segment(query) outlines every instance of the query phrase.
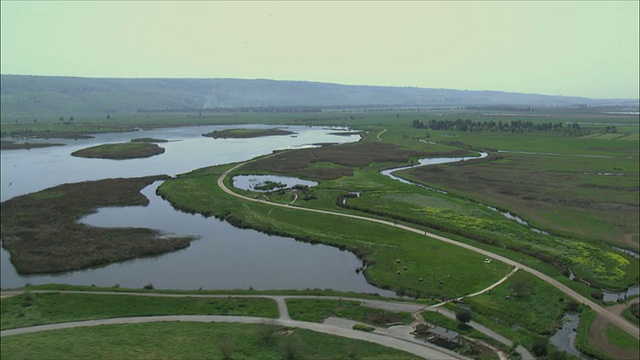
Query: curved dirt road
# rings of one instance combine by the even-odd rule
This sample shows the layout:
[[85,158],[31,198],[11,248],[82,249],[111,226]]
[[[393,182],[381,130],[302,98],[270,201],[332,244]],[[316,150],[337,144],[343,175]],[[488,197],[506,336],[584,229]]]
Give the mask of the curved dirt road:
[[621,316],[612,313],[608,311],[603,307],[578,293],[572,289],[549,276],[541,272],[530,267],[508,258],[474,246],[456,241],[452,239],[407,226],[394,223],[394,222],[357,215],[324,210],[298,207],[287,204],[281,204],[252,198],[238,194],[226,187],[224,180],[231,172],[251,161],[247,161],[239,164],[225,171],[217,180],[217,184],[225,193],[247,201],[260,203],[272,206],[284,207],[294,210],[325,214],[378,223],[384,225],[396,227],[403,230],[430,237],[446,243],[461,247],[492,258],[521,269],[530,273],[553,286],[578,302],[590,307],[600,315],[637,339],[640,339],[640,329],[635,325],[631,323]]

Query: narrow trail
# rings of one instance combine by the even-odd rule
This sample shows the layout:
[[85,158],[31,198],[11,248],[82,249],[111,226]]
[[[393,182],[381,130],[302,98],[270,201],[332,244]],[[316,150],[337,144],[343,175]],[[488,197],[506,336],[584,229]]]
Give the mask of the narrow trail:
[[406,231],[425,236],[453,245],[475,252],[494,259],[523,270],[535,276],[551,285],[578,302],[590,307],[600,315],[637,339],[640,339],[640,329],[620,315],[609,312],[608,310],[551,277],[535,269],[501,255],[467,244],[442,236],[386,220],[371,218],[364,216],[317,209],[306,208],[284,204],[274,203],[269,201],[251,198],[243,195],[238,194],[229,189],[224,183],[225,178],[232,172],[251,161],[249,161],[238,164],[224,172],[217,180],[217,184],[225,193],[247,201],[261,203],[266,205],[286,208],[294,210],[338,216],[381,224],[398,228]]

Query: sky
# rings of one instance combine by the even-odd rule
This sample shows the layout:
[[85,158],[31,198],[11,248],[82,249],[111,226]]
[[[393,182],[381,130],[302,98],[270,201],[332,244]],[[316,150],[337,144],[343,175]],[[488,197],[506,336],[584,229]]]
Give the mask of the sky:
[[402,86],[472,90],[490,90],[599,98],[639,98],[639,1],[392,1],[281,1],[49,1],[1,0],[1,74],[101,77],[223,78],[299,80],[361,85]]

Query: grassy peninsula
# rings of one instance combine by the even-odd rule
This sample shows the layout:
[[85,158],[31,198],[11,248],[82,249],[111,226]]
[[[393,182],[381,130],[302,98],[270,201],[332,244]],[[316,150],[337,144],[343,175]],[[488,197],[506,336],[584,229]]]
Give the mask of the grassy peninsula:
[[247,129],[240,128],[236,129],[217,130],[209,133],[203,134],[203,136],[210,137],[218,139],[219,138],[225,139],[226,138],[234,139],[245,138],[252,138],[270,136],[274,136],[291,135],[296,133],[287,130],[277,129]]
[[0,238],[4,247],[11,255],[11,260],[17,271],[23,274],[62,272],[96,266],[100,266],[132,258],[156,255],[187,247],[193,239],[186,237],[167,237],[155,230],[140,228],[97,228],[78,223],[78,219],[93,212],[99,207],[145,205],[149,200],[140,193],[143,188],[157,180],[163,180],[168,177],[163,175],[128,179],[110,179],[69,184],[65,184],[27,195],[16,197],[2,203],[0,230]]

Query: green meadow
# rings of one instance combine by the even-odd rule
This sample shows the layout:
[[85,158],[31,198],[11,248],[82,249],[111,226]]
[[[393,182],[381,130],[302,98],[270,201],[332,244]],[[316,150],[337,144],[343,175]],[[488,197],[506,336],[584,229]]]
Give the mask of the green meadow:
[[2,359],[58,359],[67,358],[126,359],[155,358],[190,359],[202,358],[221,359],[225,358],[242,359],[255,359],[257,355],[262,359],[303,358],[328,359],[343,359],[347,356],[359,359],[419,359],[419,357],[368,342],[355,340],[299,329],[290,329],[261,324],[205,323],[170,322],[166,323],[128,324],[69,329],[7,337],[2,339],[1,355]]
[[273,300],[262,298],[227,297],[222,298],[132,296],[113,294],[51,293],[26,292],[22,294],[2,300],[0,326],[1,330],[44,324],[64,322],[134,316],[175,315],[223,315],[252,316],[270,318],[275,318],[279,316],[276,304]]

